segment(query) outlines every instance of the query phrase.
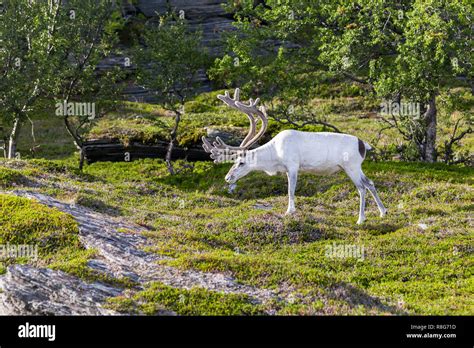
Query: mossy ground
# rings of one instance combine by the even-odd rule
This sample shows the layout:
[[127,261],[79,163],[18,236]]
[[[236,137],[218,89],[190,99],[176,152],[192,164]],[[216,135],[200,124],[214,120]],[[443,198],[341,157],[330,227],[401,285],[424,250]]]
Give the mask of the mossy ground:
[[[85,167],[82,173],[77,170],[77,157],[59,119],[39,114],[36,127],[38,147],[35,153],[28,152],[32,145],[26,132],[21,136],[20,151],[28,157],[46,158],[0,162],[0,188],[7,191],[16,188],[32,189],[109,214],[123,217],[149,228],[148,236],[154,243],[148,250],[175,258],[164,262],[179,268],[228,273],[244,284],[281,290],[290,295],[291,301],[268,303],[265,308],[250,302],[246,297],[215,293],[204,289],[178,290],[158,283],[130,296],[113,299],[109,305],[119,310],[155,314],[164,308],[183,314],[256,314],[270,310],[280,314],[472,314],[472,294],[474,289],[472,245],[473,241],[473,168],[437,164],[364,161],[363,170],[374,182],[390,213],[381,219],[370,196],[367,202],[367,221],[361,226],[356,225],[359,195],[345,174],[323,177],[304,174],[300,176],[297,189],[297,213],[293,216],[283,216],[287,202],[285,177],[253,173],[239,182],[234,193],[230,194],[223,179],[230,165],[209,162],[176,163],[179,175],[170,176],[162,160],[144,160],[116,163],[97,163]],[[377,137],[381,124],[373,110],[372,102],[353,91],[333,87],[321,89],[319,99],[315,99],[313,107],[325,115],[342,130],[370,142]],[[149,143],[166,136],[166,127],[170,119],[161,108],[131,102],[124,113],[112,115],[96,124],[91,137],[109,135],[125,142],[139,139]],[[187,106],[188,113],[183,121],[179,144],[186,145],[197,141],[207,125],[223,125],[237,131],[243,131],[247,118],[218,105],[214,92],[200,97]],[[69,272],[90,280],[98,279],[86,265],[95,251],[86,251],[71,240],[42,256],[44,265]],[[329,246],[363,247],[363,257],[328,257]],[[387,131],[380,139],[381,146],[392,146],[402,141],[394,131]],[[269,137],[287,126],[270,122]],[[463,140],[463,147],[471,152],[474,144],[472,135]],[[31,206],[15,212],[18,217],[31,216]],[[127,280],[104,279],[131,288]],[[55,221],[42,218],[44,227]],[[307,126],[307,130],[320,130],[314,126]],[[37,220],[27,219],[25,225]],[[184,297],[188,302],[175,301]]]
[[[34,200],[7,194],[0,194],[0,244],[6,252],[12,252],[11,246],[16,247],[20,246],[27,254],[19,255],[14,251],[15,255],[0,255],[0,274],[4,273],[8,265],[19,263],[31,264],[40,267],[48,267],[56,270],[60,270],[77,276],[86,281],[100,281],[119,286],[134,286],[133,282],[128,279],[119,279],[101,274],[88,267],[87,262],[97,254],[93,249],[85,250],[79,241],[79,231],[77,223],[72,216],[53,208],[48,207]],[[1,168],[0,173],[10,173],[16,171],[6,168]],[[19,183],[24,179],[21,175]],[[18,178],[15,174],[12,178]],[[50,169],[56,167],[52,165]]]
[[[357,192],[348,178],[341,174],[329,177],[301,174],[297,191],[297,213],[293,216],[283,216],[286,206],[286,185],[284,176],[269,177],[259,173],[253,173],[239,182],[235,193],[230,194],[223,179],[229,165],[201,162],[175,176],[169,176],[162,160],[144,160],[127,163],[97,163],[86,167],[83,174],[76,172],[73,159],[68,161],[28,161],[4,162],[0,172],[16,170],[24,176],[15,184],[21,187],[25,178],[40,185],[40,191],[71,201],[78,201],[97,210],[123,216],[149,228],[148,236],[154,242],[149,251],[172,256],[173,260],[164,262],[176,267],[230,273],[241,283],[267,288],[282,289],[295,295],[291,303],[272,303],[272,309],[282,314],[469,314],[472,310],[472,253],[473,169],[454,166],[388,162],[365,162],[363,170],[374,181],[390,214],[380,219],[373,200],[368,200],[366,224],[356,225],[358,201]],[[153,308],[170,307],[166,299],[169,292],[159,287],[150,292],[160,294],[116,300],[115,305],[132,301],[142,312],[153,313]],[[209,309],[199,302],[194,313],[189,307],[174,309],[185,314],[208,313],[237,313],[246,302],[245,298],[229,300],[222,308],[212,303],[218,294],[209,293]],[[328,246],[353,245],[365,248],[363,258],[332,258],[327,256]],[[83,274],[86,256],[68,253],[51,265],[59,268],[63,261],[71,272],[77,266]],[[62,188],[53,187],[52,182],[63,182]]]
[[[0,260],[0,273],[4,272],[7,265],[15,262],[28,263],[42,263],[46,259],[55,259],[67,250],[74,250],[76,254],[82,252],[78,234],[78,226],[74,219],[69,215],[61,212],[56,209],[45,206],[35,201],[11,195],[0,194],[0,244],[6,248],[10,246],[28,246],[29,249],[28,254],[17,259],[17,255],[2,256]],[[9,172],[7,168],[1,171]]]
[[120,312],[142,314],[155,315],[164,310],[170,310],[180,315],[260,315],[264,313],[264,306],[253,303],[247,295],[231,294],[226,294],[208,290],[201,288],[193,288],[189,290],[174,288],[158,282],[149,284],[143,291],[136,292],[132,297],[121,296],[108,300],[108,307]]

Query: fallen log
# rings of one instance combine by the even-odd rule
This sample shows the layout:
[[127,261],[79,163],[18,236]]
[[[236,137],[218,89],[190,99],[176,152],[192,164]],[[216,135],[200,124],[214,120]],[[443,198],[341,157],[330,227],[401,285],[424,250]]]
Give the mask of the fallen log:
[[[131,161],[142,158],[165,158],[166,153],[169,143],[161,140],[154,145],[147,145],[135,142],[128,145],[125,145],[116,140],[93,140],[84,143],[84,151],[85,159],[88,164],[101,161],[110,161],[114,162],[123,161]],[[210,160],[209,154],[204,151],[201,145],[196,144],[186,148],[175,146],[172,155],[172,160],[181,159],[185,159],[189,161],[203,161]]]
[[[101,161],[109,161],[113,162],[126,161],[131,161],[142,158],[160,158],[165,159],[166,153],[169,145],[169,141],[157,141],[154,145],[149,145],[138,142],[133,142],[127,145],[123,144],[117,139],[94,139],[84,142],[83,148],[85,159],[88,164]],[[207,161],[211,160],[209,154],[205,152],[200,142],[186,147],[175,145],[172,154],[172,160],[181,159],[185,159],[190,162],[197,161]],[[207,129],[207,138],[214,140],[218,136],[228,144],[237,146],[240,142],[238,138],[235,134],[212,128]]]

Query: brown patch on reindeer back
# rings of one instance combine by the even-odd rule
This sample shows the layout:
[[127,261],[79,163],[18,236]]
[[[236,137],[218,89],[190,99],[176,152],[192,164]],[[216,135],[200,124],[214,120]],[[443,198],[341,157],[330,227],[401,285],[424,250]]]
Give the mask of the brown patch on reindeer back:
[[359,152],[362,158],[365,159],[366,152],[366,148],[364,142],[362,140],[358,139],[358,146]]

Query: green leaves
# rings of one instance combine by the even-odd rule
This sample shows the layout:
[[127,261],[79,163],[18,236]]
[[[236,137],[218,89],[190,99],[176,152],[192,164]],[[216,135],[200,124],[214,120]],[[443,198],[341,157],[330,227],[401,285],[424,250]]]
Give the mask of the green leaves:
[[[354,3],[343,8],[334,6],[332,13],[339,13],[334,19],[338,26],[332,30],[325,30],[323,52],[320,59],[338,72],[345,68],[339,63],[348,54],[353,64],[348,71],[357,76],[367,76],[379,95],[388,96],[401,92],[405,96],[421,102],[426,102],[432,94],[436,94],[439,86],[454,78],[457,74],[466,71],[469,51],[452,42],[472,45],[472,37],[468,34],[469,26],[465,14],[473,11],[472,6],[462,1],[452,1],[435,0],[426,2],[417,0],[398,4],[387,1],[379,1]],[[449,66],[454,58],[454,67]]]
[[[9,0],[5,4],[0,25],[0,117],[23,121],[29,118],[36,107],[52,109],[57,101],[75,101],[91,103],[97,103],[99,107],[98,114],[103,114],[119,89],[117,84],[121,75],[116,70],[110,69],[101,74],[97,74],[97,65],[109,55],[113,46],[117,41],[117,30],[122,28],[123,22],[121,15],[107,2],[70,0],[66,2],[62,1],[31,1]],[[84,119],[79,119],[71,134],[74,138],[76,145],[80,144],[80,129],[84,124]]]
[[199,83],[197,77],[200,70],[206,68],[208,64],[208,56],[202,46],[202,34],[198,31],[192,32],[185,20],[168,16],[160,17],[159,23],[147,23],[139,40],[143,43],[135,48],[134,55],[138,67],[137,76],[137,81],[143,86],[154,91],[159,102],[163,103],[165,107],[171,110],[175,110],[187,100],[196,94],[196,89]]
[[387,0],[313,1],[269,0],[263,2],[234,2],[232,9],[235,13],[237,31],[228,34],[226,55],[216,61],[210,72],[210,78],[225,87],[237,86],[272,103],[267,112],[272,118],[294,124],[318,123],[328,127],[325,115],[316,115],[308,105],[315,96],[322,79],[333,79],[339,77],[362,85],[378,98],[422,104],[422,115],[426,110],[425,105],[431,103],[431,112],[429,116],[407,117],[389,122],[389,128],[396,128],[418,153],[417,159],[432,161],[436,160],[436,97],[441,91],[458,84],[459,77],[472,84],[474,73],[472,22],[474,15],[474,5],[469,0],[410,0],[395,2]]

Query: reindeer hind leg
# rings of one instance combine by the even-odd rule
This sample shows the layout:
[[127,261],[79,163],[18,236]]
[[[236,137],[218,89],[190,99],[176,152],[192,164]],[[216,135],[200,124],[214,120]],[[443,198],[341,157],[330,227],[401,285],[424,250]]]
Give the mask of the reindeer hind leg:
[[356,187],[359,193],[360,199],[359,213],[359,217],[357,223],[357,224],[361,224],[364,222],[365,218],[365,204],[366,188],[363,182],[362,178],[363,174],[361,170],[361,169],[356,170],[352,170],[347,168],[344,168],[346,173],[352,181]]
[[286,214],[291,214],[295,212],[295,202],[294,204],[295,196],[295,192],[297,181],[298,173],[297,171],[293,169],[294,170],[290,170],[287,172],[288,184],[288,208],[286,212]]
[[365,176],[365,175],[362,171],[362,177],[361,175],[362,182],[364,185],[369,191],[373,197],[376,203],[380,213],[381,218],[382,217],[386,215],[387,210],[384,206],[380,198],[373,182]]

